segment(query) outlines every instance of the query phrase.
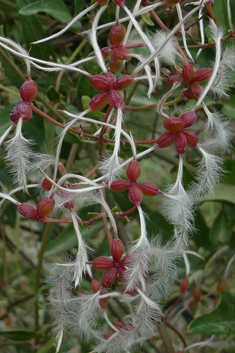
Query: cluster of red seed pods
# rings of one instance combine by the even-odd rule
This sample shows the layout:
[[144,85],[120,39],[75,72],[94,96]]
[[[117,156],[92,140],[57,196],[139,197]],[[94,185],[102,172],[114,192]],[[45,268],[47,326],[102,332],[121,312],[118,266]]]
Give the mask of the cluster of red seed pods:
[[172,84],[176,82],[189,85],[187,89],[182,90],[182,95],[184,96],[188,99],[193,99],[198,100],[202,92],[202,86],[198,83],[201,83],[209,79],[211,75],[213,70],[209,68],[202,68],[194,72],[194,68],[192,64],[188,63],[188,64],[184,65],[182,69],[182,75],[175,75],[168,77],[167,81],[170,85],[174,85]]
[[32,117],[32,111],[30,105],[30,101],[34,100],[36,98],[38,90],[37,88],[37,84],[30,78],[29,77],[28,81],[24,82],[21,87],[20,90],[20,95],[22,99],[22,101],[17,104],[11,111],[10,116],[12,122],[16,124],[19,120],[20,118],[23,119],[23,123]]
[[37,206],[37,207],[28,203],[23,203],[19,206],[18,211],[18,212],[26,218],[30,219],[34,219],[41,223],[47,222],[46,221],[48,216],[53,212],[55,204],[55,201],[51,198],[45,198],[39,202]]
[[103,93],[99,93],[93,97],[89,104],[91,109],[94,111],[102,110],[108,103],[112,107],[116,109],[120,108],[123,103],[123,99],[121,95],[118,91],[127,89],[133,82],[135,78],[131,75],[124,75],[116,80],[114,73],[108,72],[103,75],[95,75],[91,77],[90,82],[91,86]]
[[140,177],[141,173],[141,169],[138,162],[134,160],[129,163],[129,164],[126,170],[126,174],[129,180],[130,181],[123,179],[118,179],[112,182],[110,186],[110,189],[117,192],[122,192],[128,189],[129,189],[128,193],[128,197],[129,199],[134,205],[139,206],[141,203],[144,195],[149,196],[153,196],[157,195],[161,193],[157,186],[151,182],[137,183],[137,179]]
[[179,118],[175,117],[174,116],[170,118],[165,120],[163,124],[165,128],[168,132],[163,133],[158,140],[158,147],[161,148],[167,147],[175,143],[175,147],[177,152],[182,155],[186,152],[187,147],[193,147],[197,146],[198,138],[196,134],[193,131],[185,129],[192,125],[196,120],[197,116],[194,110],[189,110],[182,114],[181,114]]

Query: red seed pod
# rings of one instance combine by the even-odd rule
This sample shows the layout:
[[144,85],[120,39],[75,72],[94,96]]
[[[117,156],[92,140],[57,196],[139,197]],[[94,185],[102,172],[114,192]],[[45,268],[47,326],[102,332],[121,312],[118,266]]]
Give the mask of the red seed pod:
[[203,82],[207,80],[208,80],[211,75],[213,71],[212,69],[208,68],[203,68],[198,70],[194,73],[193,78],[193,82]]
[[140,177],[141,173],[141,169],[139,163],[135,160],[134,160],[129,163],[127,168],[126,170],[126,174],[128,178],[131,182],[136,182],[136,180]]
[[124,7],[125,5],[125,0],[112,0],[115,4],[121,7]]
[[20,89],[20,95],[23,101],[30,101],[35,99],[37,95],[38,91],[38,90],[36,82],[31,79],[29,79],[29,80],[23,83]]
[[180,131],[184,128],[184,121],[182,119],[175,117],[171,117],[173,118],[167,119],[165,120],[163,124],[165,129],[169,131],[170,132],[174,133]]
[[195,98],[193,96],[190,89],[189,88],[187,89],[183,89],[181,92],[181,94],[184,98],[184,96],[188,99],[190,100]]
[[181,131],[183,132],[185,136],[187,141],[187,145],[190,147],[194,147],[197,146],[198,138],[197,136],[193,131],[189,130],[185,130]]
[[45,217],[49,215],[53,212],[55,204],[55,201],[51,198],[44,198],[44,199],[40,201],[37,207],[37,218]]
[[94,279],[92,279],[91,284],[93,290],[96,294],[100,289],[101,287],[101,285],[98,280]]
[[113,45],[118,45],[122,43],[125,37],[126,31],[126,29],[124,25],[120,24],[118,25],[116,25],[111,28],[109,36],[109,40],[112,46]]
[[128,193],[128,197],[131,203],[132,202],[134,205],[139,206],[141,204],[143,197],[143,193],[141,189],[137,186],[136,185],[132,185],[129,189]]
[[135,255],[133,254],[129,254],[125,255],[121,260],[120,263],[120,267],[125,267],[131,264],[134,259]]
[[114,47],[113,50],[113,55],[117,58],[121,60],[129,60],[131,59],[130,52],[129,50],[122,45],[121,44],[119,45]]
[[189,63],[184,66],[183,67],[182,71],[182,75],[184,83],[190,83],[192,81],[194,74],[194,69],[192,64]]
[[66,202],[64,205],[64,207],[70,211],[72,211],[74,207],[74,201],[71,200],[71,201]]
[[189,89],[191,93],[193,98],[196,100],[198,100],[202,92],[202,88],[201,85],[197,84],[199,83],[191,82],[189,86]]
[[19,206],[18,211],[19,213],[26,218],[31,219],[36,219],[36,209],[37,211],[36,207],[28,203],[23,203]]
[[116,90],[124,90],[130,86],[134,81],[134,77],[131,75],[126,75],[122,76],[123,77],[117,79],[115,83],[113,85],[113,89]]
[[124,248],[123,244],[120,239],[114,239],[111,244],[110,252],[113,258],[114,262],[116,262],[118,263],[122,257],[124,252]]
[[123,267],[119,267],[118,270],[120,280],[123,280],[121,281],[126,282],[126,272],[127,272],[125,268]]
[[159,194],[159,190],[157,186],[154,184],[150,182],[146,182],[142,183],[139,183],[138,186],[142,191],[144,195],[149,196],[154,196]]
[[202,294],[201,290],[197,287],[196,286],[193,290],[193,295],[195,300],[201,299],[199,298],[203,295]]
[[113,266],[113,260],[109,258],[104,256],[100,256],[92,260],[92,267],[101,270],[108,270],[112,268]]
[[10,117],[12,121],[12,122],[16,124],[19,120],[21,118],[23,119],[23,123],[32,117],[32,111],[30,107],[26,102],[22,101],[23,102],[19,102],[15,107],[14,106],[10,113]]
[[131,185],[130,181],[129,181],[122,179],[118,179],[114,181],[113,181],[110,186],[110,189],[117,192],[122,192],[129,188]]
[[220,282],[219,282],[217,286],[217,291],[220,292],[225,291],[227,287],[227,282],[228,281],[224,280]]
[[123,60],[118,59],[117,57],[113,55],[109,63],[110,70],[114,72],[115,73],[116,73],[122,70],[124,64]]
[[189,282],[188,277],[185,277],[182,281],[180,285],[181,292],[185,293],[189,286]]
[[110,84],[111,88],[113,84],[116,80],[116,76],[111,72],[106,72],[104,75],[107,79]]
[[101,51],[102,54],[104,59],[107,60],[107,59],[111,59],[111,58],[113,54],[113,52],[111,48],[107,46],[107,47],[102,48]]
[[99,300],[99,302],[100,306],[104,309],[106,309],[108,304],[108,298],[103,298]]
[[117,274],[117,268],[113,267],[112,268],[105,272],[102,277],[101,282],[101,286],[105,288],[107,288],[109,287],[115,282]]
[[108,98],[108,102],[112,108],[117,109],[121,107],[123,103],[123,99],[120,93],[112,89],[111,90],[109,93]]
[[40,223],[45,223],[47,221],[47,217],[39,217],[37,216],[36,220]]
[[186,137],[183,132],[177,132],[176,134],[175,143],[175,147],[177,152],[181,155],[185,153],[186,151],[187,145],[187,141]]
[[89,105],[92,110],[93,111],[97,111],[102,109],[107,105],[108,101],[108,92],[102,92],[104,93],[100,93],[94,96],[90,102]]
[[49,191],[51,189],[52,185],[52,184],[48,179],[44,179],[42,185],[41,183],[42,188],[46,191]]
[[103,91],[105,92],[110,90],[111,89],[111,85],[107,78],[103,75],[95,75],[91,77],[90,82],[91,86],[95,88],[95,89],[99,91]]
[[185,112],[186,113],[181,114],[179,118],[184,121],[184,128],[186,128],[192,125],[196,121],[197,117],[197,116],[194,110],[189,110]]
[[166,132],[162,134],[159,138],[157,142],[158,147],[160,148],[164,148],[169,146],[174,142],[175,138],[175,133],[167,132]]
[[171,85],[172,85],[176,82],[183,82],[183,80],[182,76],[178,75],[171,75],[173,76],[170,76],[167,78],[167,82]]

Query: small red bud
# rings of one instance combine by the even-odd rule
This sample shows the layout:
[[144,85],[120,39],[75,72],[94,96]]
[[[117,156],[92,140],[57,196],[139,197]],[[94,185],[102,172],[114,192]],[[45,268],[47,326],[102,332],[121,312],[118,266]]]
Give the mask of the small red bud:
[[55,201],[51,198],[44,198],[44,199],[40,201],[37,207],[37,218],[45,217],[49,215],[53,212],[55,204]]
[[38,91],[37,85],[36,82],[31,79],[29,79],[29,80],[23,83],[20,89],[20,94],[23,101],[30,101],[35,99],[37,95]]
[[138,186],[134,185],[130,185],[132,186],[130,187],[128,193],[128,197],[131,203],[132,202],[134,205],[139,206],[141,204],[143,197],[143,193],[141,189]]
[[111,244],[111,248],[110,251],[114,261],[118,263],[122,257],[124,252],[124,248],[123,244],[120,239],[114,239]]
[[92,279],[91,284],[93,290],[96,294],[100,289],[101,287],[101,285],[98,280],[94,279]]
[[18,211],[19,213],[26,218],[31,219],[36,219],[36,209],[37,211],[36,207],[28,203],[23,203],[19,206]]
[[191,82],[189,85],[189,89],[193,98],[196,100],[198,100],[202,92],[202,88],[201,85],[198,84],[194,82]]
[[10,113],[10,117],[13,123],[17,123],[21,117],[23,119],[23,123],[32,117],[32,111],[30,107],[26,102],[23,101],[19,103],[14,107],[13,107]]
[[125,0],[112,0],[115,4],[121,7],[124,7],[125,5]]
[[193,78],[193,80],[191,81],[196,82],[203,82],[207,80],[208,80],[211,75],[213,71],[212,69],[208,68],[203,68],[198,70],[194,73]]
[[101,51],[102,54],[105,60],[110,59],[111,59],[111,58],[113,54],[113,52],[111,48],[107,46],[107,47],[102,48]]
[[125,25],[120,24],[112,27],[110,31],[109,38],[111,45],[118,45],[122,43],[125,37],[126,31]]
[[130,51],[121,44],[119,45],[114,47],[113,50],[113,55],[117,58],[121,60],[129,60],[131,59],[130,52]]
[[128,254],[124,256],[121,260],[119,264],[120,264],[120,267],[125,267],[131,264],[131,263],[134,259],[135,255],[133,254]]
[[100,256],[92,260],[92,267],[101,270],[108,270],[112,268],[113,266],[113,260],[109,258],[104,256]]
[[140,177],[141,173],[141,169],[139,163],[135,160],[134,160],[130,162],[126,170],[126,174],[128,178],[131,182],[136,182],[136,180]]
[[113,86],[113,89],[116,90],[124,90],[130,86],[134,81],[134,79],[132,75],[126,75],[122,76],[123,77],[117,79]]
[[185,112],[186,113],[181,114],[179,118],[184,121],[184,128],[186,128],[192,125],[196,121],[197,117],[196,112],[192,110],[189,110]]
[[52,184],[48,179],[44,179],[42,185],[41,184],[42,188],[46,191],[49,191],[51,189],[52,185]]
[[114,107],[112,108],[117,109],[121,107],[123,103],[123,99],[120,93],[112,89],[111,90],[109,93],[108,97],[108,101],[111,107]]
[[175,142],[175,147],[177,152],[181,155],[185,153],[186,152],[187,142],[186,136],[185,136],[183,132],[178,132],[176,133]]
[[116,80],[116,76],[111,72],[106,72],[104,75],[107,79],[110,84],[111,87]]
[[157,142],[158,147],[160,148],[164,148],[169,146],[174,142],[175,138],[175,133],[167,132],[166,132],[162,134],[159,138]]
[[64,207],[70,211],[72,211],[74,207],[74,201],[71,200],[71,201],[66,202],[64,205]]
[[116,56],[112,56],[112,57],[109,63],[110,70],[114,72],[115,73],[116,73],[122,70],[124,64],[123,60],[118,59]]
[[178,75],[171,75],[173,76],[170,76],[167,78],[167,82],[171,85],[172,85],[176,82],[183,82],[183,80],[182,76]]
[[115,282],[117,274],[117,268],[113,267],[112,268],[105,272],[102,277],[101,282],[101,286],[105,288],[107,288],[109,287]]
[[108,92],[104,92],[96,95],[92,98],[89,104],[89,105],[92,110],[93,111],[97,111],[102,109],[107,105],[108,101]]
[[186,83],[190,83],[192,81],[194,74],[194,69],[192,64],[189,63],[185,65],[182,70],[182,76],[185,84]]
[[217,286],[217,291],[220,292],[225,291],[227,287],[227,282],[228,281],[224,280],[220,282],[219,282]]
[[182,130],[184,126],[184,121],[182,119],[175,117],[171,117],[173,118],[167,119],[165,120],[163,124],[165,129],[169,131],[170,132],[174,133]]
[[185,277],[182,281],[180,285],[181,292],[185,293],[189,286],[189,282],[188,277]]
[[95,89],[99,91],[103,91],[105,92],[110,90],[111,89],[111,85],[107,78],[105,76],[101,75],[95,75],[91,77],[90,82],[91,86],[95,88]]
[[110,186],[110,189],[117,192],[122,192],[129,188],[131,185],[132,184],[128,181],[123,179],[118,179],[114,181],[113,181]]
[[195,287],[193,291],[193,295],[195,300],[199,300],[202,295],[202,294],[201,290],[197,287]]
[[143,183],[139,183],[138,186],[142,191],[144,195],[149,196],[154,196],[158,194],[159,194],[159,190],[157,186],[154,184],[150,182],[145,182]]
[[183,132],[185,136],[187,141],[187,145],[190,147],[194,147],[197,146],[198,138],[197,136],[193,131],[189,130],[185,130],[181,131]]
[[188,100],[194,99],[194,98],[190,89],[188,87],[187,89],[183,89],[181,92],[181,94],[184,98],[184,96],[188,99],[190,99]]

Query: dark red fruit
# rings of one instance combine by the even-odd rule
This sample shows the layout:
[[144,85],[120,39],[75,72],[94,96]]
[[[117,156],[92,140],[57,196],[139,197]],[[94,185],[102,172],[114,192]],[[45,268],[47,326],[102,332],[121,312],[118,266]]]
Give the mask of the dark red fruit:
[[18,211],[18,212],[26,218],[31,219],[36,219],[36,209],[37,211],[36,207],[28,203],[23,203],[19,206]]
[[90,102],[89,105],[92,110],[93,111],[97,111],[102,109],[107,105],[108,101],[108,92],[102,92],[104,93],[100,93],[94,96]]
[[123,244],[120,239],[114,239],[111,244],[110,252],[113,258],[114,262],[116,262],[118,263],[122,257],[124,252],[124,248]]
[[173,118],[167,119],[165,120],[163,124],[166,130],[173,133],[180,131],[184,128],[184,121],[182,119],[175,117],[171,117]]
[[109,258],[104,256],[101,256],[94,259],[93,259],[92,263],[92,267],[101,270],[108,270],[112,268],[113,266],[113,260]]
[[140,188],[144,195],[149,196],[154,196],[158,194],[159,194],[159,190],[157,186],[154,184],[150,182],[145,182],[143,183],[139,183],[138,186]]
[[194,147],[197,146],[198,138],[197,136],[193,131],[189,130],[183,130],[183,132],[185,136],[187,141],[187,145],[190,147]]
[[111,45],[118,45],[122,43],[125,37],[126,31],[125,25],[120,24],[112,27],[110,31],[109,38]]
[[44,179],[42,185],[41,184],[42,188],[46,191],[49,191],[51,189],[52,185],[52,184],[48,179]]
[[130,181],[129,181],[122,179],[118,179],[114,181],[113,181],[110,186],[110,189],[117,192],[122,192],[129,188],[131,185]]
[[74,201],[71,200],[71,201],[66,202],[64,205],[64,207],[70,211],[72,211],[74,207]]
[[188,289],[189,285],[189,282],[188,277],[185,277],[182,281],[180,285],[181,292],[186,293],[184,292]]
[[195,100],[198,100],[202,92],[202,88],[201,85],[197,84],[199,83],[192,82],[191,84],[190,82],[189,89],[192,96]]
[[55,201],[51,198],[44,198],[44,199],[40,201],[37,207],[37,218],[45,217],[49,215],[53,212],[55,204]]
[[117,109],[121,107],[123,103],[123,99],[120,93],[112,89],[111,90],[109,93],[108,98],[108,102],[112,108]]
[[207,80],[208,80],[211,75],[213,71],[212,69],[206,68],[202,68],[198,70],[194,73],[193,77],[193,81],[196,82],[203,82]]
[[193,65],[188,63],[188,64],[183,67],[182,71],[182,75],[184,83],[190,83],[192,81],[194,74],[194,70]]
[[99,291],[101,287],[101,285],[98,280],[94,279],[92,279],[91,284],[92,288],[95,293]]
[[181,114],[179,118],[184,121],[184,128],[186,128],[192,125],[196,121],[197,117],[195,112],[196,111],[190,110],[186,111],[185,113]]
[[197,287],[195,287],[193,291],[193,295],[195,300],[201,299],[199,298],[203,295],[202,294],[201,290]]
[[183,132],[178,132],[176,133],[175,142],[175,147],[177,152],[182,155],[183,154],[186,152],[187,144],[187,140]]
[[123,77],[117,79],[115,83],[113,85],[113,89],[116,90],[124,90],[130,86],[134,81],[134,79],[132,75],[126,75],[122,76]]
[[141,204],[143,197],[143,193],[141,189],[137,186],[136,185],[132,185],[129,189],[128,193],[128,197],[131,203],[132,202],[134,205],[139,206]]
[[95,88],[95,89],[99,91],[103,91],[105,92],[110,90],[111,89],[111,85],[107,78],[105,76],[101,75],[95,75],[91,77],[90,82],[91,86]]
[[23,83],[20,89],[20,94],[23,101],[30,101],[35,99],[37,95],[38,91],[37,85],[36,82],[31,79],[29,79],[29,80]]
[[117,274],[117,268],[113,267],[112,268],[104,273],[101,280],[101,286],[105,288],[107,288],[109,287],[115,282]]
[[159,148],[164,148],[169,146],[174,142],[175,138],[175,133],[167,132],[163,133],[159,138],[157,144]]
[[16,124],[19,120],[21,118],[23,119],[23,123],[32,117],[32,111],[30,107],[26,102],[23,101],[19,103],[11,110],[10,117],[12,121],[12,122]]
[[126,174],[128,178],[131,182],[136,182],[136,180],[140,177],[141,173],[141,169],[139,163],[135,160],[134,160],[130,162],[126,170]]

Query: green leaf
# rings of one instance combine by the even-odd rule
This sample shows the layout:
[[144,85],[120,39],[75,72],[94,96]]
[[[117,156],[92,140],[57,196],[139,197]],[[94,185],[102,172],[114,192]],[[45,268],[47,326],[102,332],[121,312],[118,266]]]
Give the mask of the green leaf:
[[55,146],[54,139],[56,135],[56,126],[51,122],[45,119],[43,121],[45,132],[45,153],[50,154],[48,155],[53,155],[55,151]]
[[53,102],[58,102],[60,100],[60,96],[58,92],[54,87],[55,86],[50,85],[48,88],[46,93],[48,98]]
[[223,105],[221,109],[222,112],[228,116],[232,118],[235,118],[235,95],[232,95],[229,100],[225,103]]
[[218,22],[219,26],[222,26],[224,28],[229,28],[228,15],[227,9],[226,0],[218,0],[214,2],[213,7],[213,11],[215,15]]
[[[76,246],[77,246],[77,237],[74,229],[72,224],[71,224],[63,230],[59,235],[46,246],[45,254],[44,255],[45,257],[58,254],[67,251],[72,248]],[[82,226],[80,227],[82,235],[84,239],[92,237],[98,233],[103,227],[103,225],[100,221],[92,226],[90,230],[86,226]]]
[[223,209],[216,218],[210,230],[210,234],[209,235],[210,239],[213,244],[224,243],[228,242],[232,234],[232,228],[230,224],[229,220],[226,213],[225,213]]
[[56,339],[52,338],[42,346],[40,348],[37,352],[38,353],[55,353],[56,349],[55,344],[54,345],[55,341],[55,340]]
[[142,14],[141,16],[143,20],[146,24],[150,26],[154,26],[154,24],[149,15],[146,13],[147,14]]
[[229,159],[231,158],[226,158],[223,165],[225,170],[224,178],[222,180],[223,183],[232,184],[230,185],[235,185],[235,160]]
[[219,187],[219,189],[215,190],[214,194],[212,196],[211,194],[205,195],[204,200],[205,201],[220,201],[229,202],[235,204],[235,185],[230,185],[221,183]]
[[63,23],[65,22],[69,22],[73,19],[72,18],[67,7],[62,0],[40,0],[42,1],[37,1],[26,6],[22,8],[19,12],[22,15],[34,15],[38,13],[39,12],[44,12],[50,15],[54,18]]
[[1,118],[0,133],[1,136],[2,134],[2,133],[6,131],[8,127],[12,124],[12,122],[10,118],[10,113],[14,105],[8,105],[7,107],[0,111]]
[[85,0],[74,0],[74,13],[75,11],[74,16],[75,16],[85,8]]
[[235,297],[227,292],[221,292],[220,294],[221,298],[217,307],[211,313],[205,314],[193,320],[189,325],[189,330],[194,334],[222,335],[227,333],[231,330],[235,334]]
[[36,333],[31,331],[25,330],[20,330],[2,331],[1,329],[0,334],[0,336],[2,336],[9,339],[16,341],[22,341],[29,340],[35,337],[36,335]]

